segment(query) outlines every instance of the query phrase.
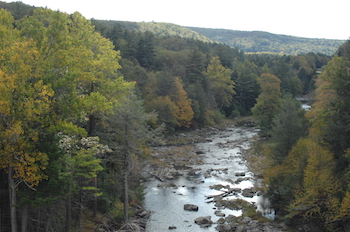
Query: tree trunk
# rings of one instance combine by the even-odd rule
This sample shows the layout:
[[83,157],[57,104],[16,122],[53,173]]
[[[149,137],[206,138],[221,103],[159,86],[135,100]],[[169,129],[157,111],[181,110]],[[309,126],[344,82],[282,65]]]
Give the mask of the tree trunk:
[[82,189],[80,189],[79,192],[79,211],[78,215],[79,213],[78,218],[78,231],[81,232],[82,232],[82,224],[83,208],[82,193]]
[[9,164],[8,171],[8,176],[9,192],[9,196],[10,212],[11,230],[11,232],[17,232],[17,223],[16,206],[15,208],[17,197],[16,199],[16,195],[15,182],[13,176],[13,171],[14,173],[13,166],[12,168]]
[[28,220],[28,213],[29,207],[30,206],[26,205],[22,207],[21,212],[21,232],[27,232]]
[[[97,197],[98,196],[94,195],[93,200],[93,213],[92,218],[95,219],[97,218]],[[94,182],[94,187],[97,188],[97,177],[95,177]],[[97,190],[94,191],[96,195],[97,191]]]
[[69,189],[69,192],[67,196],[66,205],[66,232],[70,232],[71,230],[71,210],[72,206],[71,201],[71,189]]
[[89,117],[89,123],[88,136],[91,137],[95,135],[96,127],[98,118],[94,115],[92,113]]
[[129,205],[128,192],[128,163],[126,155],[125,154],[124,163],[124,223],[126,224],[128,221],[128,209]]

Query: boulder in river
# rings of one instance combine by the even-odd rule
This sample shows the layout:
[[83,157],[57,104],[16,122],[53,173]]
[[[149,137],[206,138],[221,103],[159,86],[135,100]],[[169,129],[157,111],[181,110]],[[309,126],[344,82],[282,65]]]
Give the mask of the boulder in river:
[[249,177],[240,177],[233,183],[238,184],[243,181],[246,181],[252,179]]
[[252,198],[256,193],[257,192],[255,188],[247,188],[242,190],[242,194],[244,197],[248,197]]
[[223,213],[219,210],[218,210],[214,212],[216,216],[221,217],[225,217],[225,213]]
[[234,223],[235,224],[220,224],[215,228],[220,232],[227,232],[236,231],[236,229],[238,224]]
[[202,227],[206,227],[210,226],[213,222],[211,220],[211,216],[207,216],[205,217],[199,217],[195,219],[195,223],[201,226]]
[[244,172],[237,172],[236,171],[235,176],[245,176],[247,174]]
[[189,211],[198,211],[198,206],[197,205],[189,204],[185,204],[184,206],[184,210]]

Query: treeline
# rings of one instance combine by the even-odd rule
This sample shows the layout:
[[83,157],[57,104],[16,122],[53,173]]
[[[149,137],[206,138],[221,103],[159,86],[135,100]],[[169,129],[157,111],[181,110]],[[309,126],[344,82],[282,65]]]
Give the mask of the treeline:
[[192,30],[189,28],[170,23],[145,22],[135,22],[123,21],[119,21],[109,20],[111,21],[103,20],[94,20],[97,24],[102,24],[108,27],[112,27],[118,25],[122,26],[125,29],[130,30],[134,30],[140,32],[144,32],[148,31],[157,36],[178,36],[183,38],[187,38],[197,40],[204,42],[216,42],[197,32]]
[[350,214],[349,161],[350,135],[349,131],[350,87],[350,45],[349,40],[338,49],[337,56],[333,57],[316,80],[316,87],[311,110],[307,113],[301,108],[300,103],[290,95],[282,94],[282,82],[277,76],[270,74],[264,74],[258,79],[262,90],[255,105],[252,109],[254,119],[260,128],[260,138],[255,147],[255,154],[251,158],[252,168],[264,177],[266,191],[276,211],[278,218],[283,220],[291,226],[303,231],[350,231]]
[[291,36],[274,34],[261,31],[243,31],[220,29],[214,29],[190,27],[191,30],[198,32],[215,41],[221,42],[233,47],[236,47],[241,50],[248,53],[258,53],[262,52],[269,53],[287,54],[292,55],[306,54],[311,52],[324,54],[333,55],[338,47],[346,41],[342,40],[322,39],[310,38],[306,38]]
[[[125,29],[120,25],[101,24],[100,21],[93,21],[97,30],[112,41],[116,50],[120,50],[122,58],[121,63],[123,67],[121,71],[127,80],[137,82],[136,86],[139,94],[145,101],[146,109],[159,111],[159,122],[165,122],[169,131],[176,131],[183,126],[177,122],[175,107],[168,104],[173,105],[177,81],[185,91],[194,115],[190,120],[192,127],[210,125],[219,121],[223,117],[233,117],[252,114],[250,110],[254,105],[260,92],[260,88],[257,79],[263,73],[273,73],[282,80],[282,92],[291,93],[295,96],[307,94],[313,90],[313,82],[317,72],[330,60],[329,56],[311,53],[297,56],[287,56],[260,54],[246,55],[241,51],[223,44],[213,43],[206,43],[201,41],[175,36],[157,36],[147,31],[143,33],[138,31]],[[217,73],[211,73],[211,68]]]

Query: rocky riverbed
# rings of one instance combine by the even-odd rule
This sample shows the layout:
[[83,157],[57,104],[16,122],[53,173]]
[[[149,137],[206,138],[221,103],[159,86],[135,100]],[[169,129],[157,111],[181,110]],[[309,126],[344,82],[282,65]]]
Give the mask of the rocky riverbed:
[[284,224],[273,221],[273,210],[269,208],[268,200],[263,197],[263,192],[260,188],[254,174],[248,171],[243,155],[250,147],[250,143],[256,135],[255,127],[245,126],[235,126],[228,123],[221,127],[213,127],[180,134],[168,142],[175,145],[157,147],[153,148],[151,154],[153,162],[144,165],[143,172],[147,180],[145,184],[145,207],[151,214],[146,225],[146,231],[152,232],[172,230],[183,231],[268,231],[275,232],[288,230]]

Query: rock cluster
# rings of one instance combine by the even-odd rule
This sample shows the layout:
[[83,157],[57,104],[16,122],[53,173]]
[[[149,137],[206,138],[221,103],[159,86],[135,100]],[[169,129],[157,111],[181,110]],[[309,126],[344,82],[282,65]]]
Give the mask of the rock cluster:
[[[193,143],[205,141],[213,142],[207,139],[208,134],[217,134],[218,128],[208,128],[205,130],[198,130],[188,134],[183,133],[178,135],[173,140],[173,144],[178,146],[165,146],[153,148],[151,157],[156,161],[148,167],[145,165],[143,169],[151,177],[159,180],[157,187],[162,188],[170,188],[174,189],[185,187],[189,189],[196,187],[186,186],[178,186],[171,181],[181,176],[186,176],[201,175],[205,178],[227,174],[230,170],[227,168],[209,168],[204,170],[192,168],[191,166],[201,164],[203,155],[211,150],[201,150],[195,147]],[[241,195],[249,198],[263,193],[254,187],[244,189],[238,188],[234,188],[229,185],[224,186],[219,184],[210,186],[210,188],[222,191],[219,195],[207,196],[207,202],[215,202],[214,215],[220,219],[214,223],[211,217],[206,215],[201,215],[192,222],[196,224],[191,226],[209,227],[215,225],[216,230],[224,232],[227,231],[263,231],[278,232],[286,230],[286,225],[270,222],[266,218],[265,222],[260,218],[255,215],[249,215],[247,207],[254,207],[249,210],[255,212],[254,205],[243,200],[238,201],[224,200],[229,196]],[[252,180],[251,175],[243,171],[238,170],[234,174],[233,180],[227,179],[225,180],[233,185],[238,184],[243,181]],[[237,147],[237,141],[229,140],[226,142],[214,144],[222,148],[228,148]],[[223,211],[224,208],[235,210],[241,210],[243,216],[237,217],[230,215],[226,215]],[[198,212],[198,206],[193,204],[186,204],[182,207],[184,211],[193,211]],[[167,226],[169,230],[178,230],[179,225],[171,225]],[[237,153],[233,158],[241,157],[243,153]],[[177,141],[187,141],[180,145]],[[213,167],[216,167],[214,162]]]
[[230,215],[226,219],[220,220],[217,223],[216,230],[220,232],[233,232],[231,231],[240,232],[246,231],[253,232],[259,232],[263,231],[276,232],[282,232],[287,230],[287,228],[285,224],[281,223],[277,224],[278,223],[268,222],[260,222],[249,217],[237,217]]
[[200,227],[205,228],[206,228],[212,225],[214,223],[211,220],[211,216],[207,216],[203,217],[199,217],[195,219],[195,223],[199,225]]

